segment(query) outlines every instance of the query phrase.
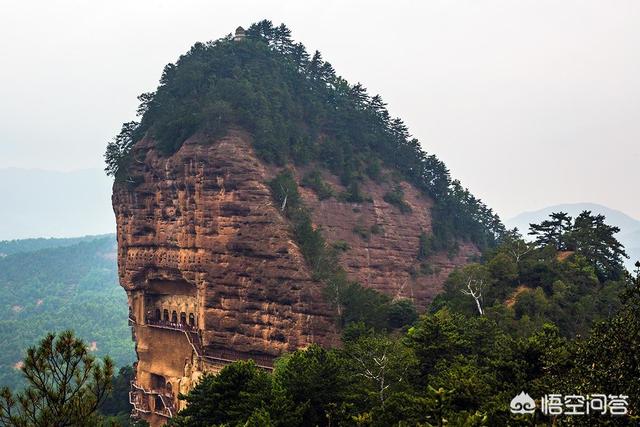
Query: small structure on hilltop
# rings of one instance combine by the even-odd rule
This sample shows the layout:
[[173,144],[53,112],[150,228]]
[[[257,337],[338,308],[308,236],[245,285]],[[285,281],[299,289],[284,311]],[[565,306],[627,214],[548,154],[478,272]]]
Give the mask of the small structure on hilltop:
[[240,26],[236,28],[234,37],[233,38],[234,41],[241,41],[245,39],[246,35],[245,31],[243,27]]

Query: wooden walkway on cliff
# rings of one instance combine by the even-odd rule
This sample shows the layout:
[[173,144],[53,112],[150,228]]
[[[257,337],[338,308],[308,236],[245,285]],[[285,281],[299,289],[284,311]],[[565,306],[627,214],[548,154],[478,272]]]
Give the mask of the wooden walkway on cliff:
[[130,316],[129,319],[130,324],[134,324],[138,326],[146,326],[169,330],[180,331],[184,333],[195,354],[200,358],[222,364],[227,365],[240,360],[244,361],[253,360],[259,368],[269,370],[273,370],[273,358],[252,354],[242,353],[231,350],[212,350],[203,346],[200,331],[194,326],[188,324],[171,322],[154,319],[146,319],[145,325],[138,324],[134,316]]

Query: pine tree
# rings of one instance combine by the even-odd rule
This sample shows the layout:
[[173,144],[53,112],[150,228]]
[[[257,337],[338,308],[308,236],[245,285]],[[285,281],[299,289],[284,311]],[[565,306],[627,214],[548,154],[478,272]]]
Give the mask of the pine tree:
[[7,387],[0,390],[0,421],[3,425],[15,427],[37,426],[48,427],[79,426],[93,426],[97,424],[97,409],[110,391],[113,372],[113,362],[107,357],[100,363],[90,354],[86,344],[70,331],[62,332],[56,339],[56,334],[49,334],[43,339],[38,347],[29,347],[22,371],[28,385],[23,391],[14,395]]
[[550,214],[550,219],[543,221],[539,224],[530,224],[530,230],[529,235],[535,236],[537,246],[543,246],[552,245],[558,250],[571,250],[565,239],[572,226],[572,219],[566,212],[558,212]]
[[621,230],[617,227],[606,224],[604,215],[592,215],[591,211],[583,211],[575,220],[573,227],[567,238],[568,244],[571,247],[578,253],[582,255],[595,266],[601,280],[609,279],[616,280],[621,277],[623,270],[623,258],[628,258],[623,246],[614,236]]

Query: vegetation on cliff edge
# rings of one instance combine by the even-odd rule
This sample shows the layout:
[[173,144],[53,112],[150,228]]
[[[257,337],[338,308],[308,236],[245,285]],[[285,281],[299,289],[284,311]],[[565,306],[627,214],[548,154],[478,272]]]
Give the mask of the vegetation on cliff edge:
[[[423,151],[417,139],[411,137],[403,121],[390,116],[381,97],[371,96],[361,84],[351,84],[336,74],[330,63],[323,60],[320,52],[308,53],[303,45],[292,40],[289,29],[283,25],[275,27],[267,20],[251,25],[243,41],[234,41],[230,36],[208,43],[197,43],[175,63],[165,66],[157,91],[140,95],[139,122],[124,123],[121,133],[108,145],[105,155],[107,173],[120,180],[136,183],[136,178],[128,174],[127,168],[132,159],[134,144],[146,135],[153,137],[160,151],[169,154],[176,152],[188,137],[200,132],[213,137],[223,136],[231,126],[238,126],[252,133],[254,146],[259,156],[266,161],[279,165],[316,162],[339,176],[346,187],[357,189],[358,182],[366,176],[376,179],[382,164],[395,171],[434,199],[433,218],[433,233],[430,244],[432,250],[451,249],[460,238],[473,241],[481,248],[492,246],[504,230],[499,218],[478,199],[451,177],[445,165],[433,155]],[[389,194],[394,201],[401,202],[397,194]]]

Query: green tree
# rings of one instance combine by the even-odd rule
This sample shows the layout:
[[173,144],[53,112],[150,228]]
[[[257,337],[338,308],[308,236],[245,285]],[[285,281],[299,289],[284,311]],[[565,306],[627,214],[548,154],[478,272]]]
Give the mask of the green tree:
[[429,238],[423,230],[419,236],[419,244],[417,258],[418,260],[422,261],[426,260],[431,253],[431,242]]
[[398,300],[391,302],[388,307],[388,326],[394,329],[398,329],[403,327],[412,325],[418,318],[418,314],[416,309],[412,302],[408,299],[398,299]]
[[345,352],[350,371],[354,373],[356,378],[361,379],[362,389],[361,393],[370,396],[377,406],[384,407],[387,396],[392,393],[406,391],[410,386],[410,380],[416,373],[417,361],[412,351],[399,340],[383,334],[362,335],[358,340],[347,343],[345,347]]
[[[636,424],[639,420],[637,415],[640,408],[640,354],[634,350],[640,348],[640,283],[635,283],[629,278],[629,287],[624,296],[624,304],[620,311],[613,317],[596,325],[587,338],[577,341],[572,356],[574,360],[573,369],[566,371],[566,381],[577,393],[594,393],[594,390],[602,390],[603,393],[628,395],[629,413],[636,416]],[[609,420],[612,425],[630,425],[631,421],[627,416]]]
[[188,404],[187,408],[180,412],[174,422],[178,425],[200,426],[205,427],[218,424],[229,423],[233,425],[243,423],[255,413],[268,405],[271,399],[271,379],[268,373],[257,367],[253,361],[239,361],[231,364],[222,369],[218,375],[208,374],[204,375],[194,389],[186,396],[180,395],[181,399],[186,400]]
[[586,258],[591,264],[595,266],[598,276],[603,280],[607,279],[614,280],[621,278],[624,269],[623,264],[623,258],[628,258],[623,246],[614,236],[621,230],[617,227],[606,224],[604,215],[594,215],[589,211],[583,211],[576,219],[567,239],[571,248]]
[[530,224],[530,232],[527,234],[534,236],[538,245],[543,246],[551,245],[558,250],[567,250],[568,246],[566,240],[567,233],[571,230],[572,224],[572,218],[565,212],[555,212],[550,215],[550,219],[543,221],[539,224]]
[[281,389],[295,406],[302,409],[302,415],[305,425],[332,425],[331,421],[340,416],[339,411],[341,404],[345,399],[350,379],[345,374],[339,358],[333,350],[327,350],[317,345],[313,345],[305,350],[299,350],[283,357],[276,365],[273,375],[275,387]]
[[101,414],[111,416],[126,414],[128,418],[131,411],[131,406],[129,402],[129,392],[131,389],[131,382],[134,377],[134,371],[132,366],[124,366],[119,369],[118,375],[114,376],[112,382],[111,392],[101,404],[99,409]]
[[101,363],[90,354],[85,342],[76,338],[70,330],[59,335],[49,334],[41,341],[39,346],[29,348],[22,369],[23,374],[27,382],[27,387],[15,396],[7,387],[0,390],[0,420],[4,425],[17,427],[28,426],[58,427],[67,426],[92,426],[97,424],[97,409],[110,391],[113,372],[113,364],[107,356]]
[[[121,131],[112,141],[108,143],[104,157],[106,165],[105,171],[108,175],[113,176],[117,179],[125,179],[124,174],[129,163],[133,147],[140,136],[138,132],[139,127],[139,123],[132,121],[123,124]],[[127,181],[132,178],[126,177]]]
[[514,263],[518,265],[523,258],[529,254],[535,249],[535,245],[524,240],[517,228],[515,228],[506,232],[502,237],[499,243],[498,251],[502,252],[511,257]]

